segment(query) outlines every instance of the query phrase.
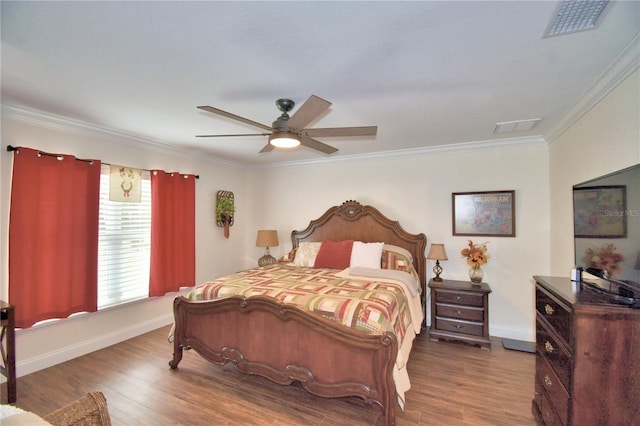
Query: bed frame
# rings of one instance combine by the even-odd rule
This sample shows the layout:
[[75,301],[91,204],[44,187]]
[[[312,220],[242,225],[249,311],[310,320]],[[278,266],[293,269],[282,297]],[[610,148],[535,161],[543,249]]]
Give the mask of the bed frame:
[[[174,300],[175,329],[173,358],[168,364],[175,370],[182,358],[183,349],[192,348],[210,362],[221,365],[231,362],[241,372],[263,376],[283,386],[298,381],[304,389],[317,396],[330,398],[354,396],[362,398],[368,406],[378,406],[383,412],[385,425],[395,425],[396,392],[392,374],[398,350],[398,341],[393,333],[369,333],[352,329],[291,304],[283,304],[266,297],[258,296],[247,298],[236,296],[205,302],[192,302],[181,296]],[[304,231],[292,231],[291,237],[294,249],[303,241],[311,242],[329,239],[335,241],[351,239],[367,242],[385,242],[406,248],[413,255],[414,265],[420,276],[423,298],[426,293],[426,236],[422,234],[411,234],[403,230],[397,221],[390,220],[373,207],[350,200],[339,206],[332,207],[321,217],[312,221]]]

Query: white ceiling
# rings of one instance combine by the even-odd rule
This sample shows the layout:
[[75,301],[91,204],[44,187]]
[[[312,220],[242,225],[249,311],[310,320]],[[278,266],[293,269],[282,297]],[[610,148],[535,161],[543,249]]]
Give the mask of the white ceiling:
[[[308,127],[378,126],[378,135],[370,138],[327,138],[322,141],[340,149],[332,158],[471,142],[482,142],[539,135],[548,139],[564,123],[583,95],[591,90],[625,50],[639,57],[640,1],[615,2],[597,29],[556,37],[542,38],[557,3],[541,1],[351,2],[168,2],[2,2],[2,103],[11,107],[42,112],[167,145],[205,151],[205,155],[249,165],[321,159],[328,155],[305,148],[259,154],[267,137],[215,139],[194,138],[196,134],[231,133],[257,133],[261,130],[196,109],[196,105],[210,105],[268,125],[280,115],[274,101],[282,97],[293,99],[299,107],[312,93],[333,103],[331,109]],[[540,118],[541,122],[531,131],[494,135],[495,122]]]

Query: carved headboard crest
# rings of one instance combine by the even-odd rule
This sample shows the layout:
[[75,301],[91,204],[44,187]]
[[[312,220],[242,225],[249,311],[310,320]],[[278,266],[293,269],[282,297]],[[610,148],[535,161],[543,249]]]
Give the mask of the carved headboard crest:
[[358,218],[363,212],[363,206],[359,202],[352,200],[347,200],[338,208],[335,214],[338,216],[343,216],[347,220],[354,220]]

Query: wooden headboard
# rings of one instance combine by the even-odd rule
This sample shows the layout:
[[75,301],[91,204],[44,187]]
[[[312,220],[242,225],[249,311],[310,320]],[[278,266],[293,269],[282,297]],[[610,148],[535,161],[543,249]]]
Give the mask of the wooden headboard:
[[405,248],[412,254],[414,266],[420,277],[421,283],[423,303],[425,303],[426,287],[426,259],[425,254],[427,242],[426,234],[412,234],[405,231],[397,221],[390,220],[372,206],[364,206],[356,201],[348,200],[341,205],[329,208],[320,218],[311,221],[305,230],[297,231],[292,231],[291,236],[293,248],[297,248],[300,242],[320,242],[324,240],[340,241],[350,239],[365,242],[384,242]]

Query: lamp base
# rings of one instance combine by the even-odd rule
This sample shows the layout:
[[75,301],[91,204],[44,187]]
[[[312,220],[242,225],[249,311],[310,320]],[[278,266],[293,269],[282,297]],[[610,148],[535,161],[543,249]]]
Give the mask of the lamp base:
[[266,254],[258,260],[258,264],[260,267],[272,265],[276,263],[276,259],[272,256],[270,254]]
[[435,276],[432,280],[435,282],[442,282],[442,278],[440,278],[440,274],[441,274],[443,270],[439,263],[439,260],[436,260],[436,263],[434,267],[433,266],[433,271]]

